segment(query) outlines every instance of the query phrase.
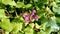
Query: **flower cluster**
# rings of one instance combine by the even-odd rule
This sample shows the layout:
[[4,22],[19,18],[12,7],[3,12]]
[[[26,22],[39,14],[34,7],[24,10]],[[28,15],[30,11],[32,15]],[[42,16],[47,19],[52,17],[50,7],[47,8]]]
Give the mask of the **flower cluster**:
[[37,19],[38,19],[38,15],[35,15],[36,11],[37,10],[33,10],[32,9],[31,14],[23,13],[24,20],[27,22],[31,22],[30,21],[32,22]]

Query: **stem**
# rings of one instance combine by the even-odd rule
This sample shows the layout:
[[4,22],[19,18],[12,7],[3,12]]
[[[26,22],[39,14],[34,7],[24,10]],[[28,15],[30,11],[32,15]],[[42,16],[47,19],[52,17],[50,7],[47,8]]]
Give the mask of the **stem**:
[[15,13],[18,18],[18,15],[16,11],[16,10],[15,8]]
[[6,13],[8,14],[8,17],[10,15],[8,11],[6,9]]
[[15,13],[18,18],[18,15],[16,11],[15,12]]

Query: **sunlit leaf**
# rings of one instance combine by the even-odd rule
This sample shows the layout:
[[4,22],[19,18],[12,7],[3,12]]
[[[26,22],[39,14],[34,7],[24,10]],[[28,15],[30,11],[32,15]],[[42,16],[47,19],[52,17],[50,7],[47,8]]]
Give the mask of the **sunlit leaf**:
[[53,7],[53,11],[58,14],[60,14],[60,8],[58,7]]
[[45,32],[41,30],[41,31],[36,34],[46,34],[46,32]]
[[51,31],[55,31],[60,29],[59,28],[57,24],[56,25],[56,21],[55,21],[51,19],[50,19],[47,25],[47,27],[51,27],[53,30]]
[[25,28],[24,32],[25,30],[25,34],[33,34],[33,29],[30,28],[30,27],[26,27],[28,28]]
[[16,7],[21,8],[25,7],[24,6],[24,3],[22,2],[17,2],[17,3]]
[[16,6],[16,5],[15,1],[9,0],[2,0],[2,3],[6,5],[9,5]]
[[10,19],[2,18],[1,27],[2,29],[9,32],[12,31],[13,27],[9,20]]
[[5,14],[5,10],[4,9],[0,9],[0,18],[5,17],[6,17]]
[[28,8],[32,6],[31,4],[27,4],[26,6],[25,4],[25,8]]
[[14,23],[16,22],[12,23],[14,27],[12,31],[13,33],[17,33],[17,32],[21,31],[22,27],[22,23]]

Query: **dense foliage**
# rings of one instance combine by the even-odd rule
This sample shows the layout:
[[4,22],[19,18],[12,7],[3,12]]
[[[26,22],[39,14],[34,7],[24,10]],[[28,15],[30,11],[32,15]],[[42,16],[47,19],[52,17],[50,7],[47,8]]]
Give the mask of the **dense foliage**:
[[60,0],[0,0],[0,34],[60,34]]

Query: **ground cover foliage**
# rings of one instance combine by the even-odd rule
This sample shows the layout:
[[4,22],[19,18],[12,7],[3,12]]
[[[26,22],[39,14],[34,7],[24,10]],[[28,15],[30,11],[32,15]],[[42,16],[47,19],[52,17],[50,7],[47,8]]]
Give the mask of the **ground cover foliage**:
[[0,0],[0,34],[60,34],[60,0]]

